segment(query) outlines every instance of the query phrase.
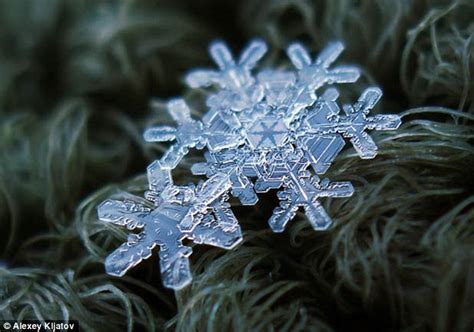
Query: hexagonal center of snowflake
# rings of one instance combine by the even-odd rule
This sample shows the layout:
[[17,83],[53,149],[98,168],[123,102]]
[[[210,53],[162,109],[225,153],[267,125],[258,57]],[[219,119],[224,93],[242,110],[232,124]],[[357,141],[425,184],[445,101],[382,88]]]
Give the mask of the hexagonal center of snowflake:
[[253,149],[269,149],[276,148],[282,146],[289,132],[287,127],[281,118],[276,117],[272,116],[268,116],[263,118],[256,121],[250,128],[247,133],[247,137],[250,145]]

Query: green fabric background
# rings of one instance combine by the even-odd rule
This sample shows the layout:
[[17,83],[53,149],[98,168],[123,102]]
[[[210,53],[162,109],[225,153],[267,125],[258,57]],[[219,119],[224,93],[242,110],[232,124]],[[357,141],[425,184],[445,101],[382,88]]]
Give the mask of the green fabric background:
[[[2,0],[0,10],[0,319],[78,319],[83,330],[109,331],[130,330],[227,331],[233,330],[272,331],[472,331],[474,327],[474,82],[474,1],[363,0],[123,1]],[[96,205],[110,195],[141,194],[145,188],[144,172],[148,163],[159,157],[167,145],[145,144],[140,135],[147,126],[170,121],[162,105],[168,97],[183,95],[202,113],[203,91],[187,91],[182,80],[188,69],[212,65],[206,53],[209,42],[218,38],[226,40],[236,53],[254,36],[265,38],[271,49],[262,66],[286,65],[285,46],[298,39],[316,53],[330,40],[342,39],[347,47],[339,63],[359,64],[364,72],[358,83],[341,87],[342,101],[353,101],[366,86],[379,85],[385,96],[374,112],[402,114],[403,125],[398,131],[373,133],[381,152],[375,160],[360,160],[350,146],[339,156],[327,175],[333,180],[351,180],[357,190],[353,198],[324,200],[325,207],[336,223],[328,232],[314,232],[300,213],[284,234],[272,234],[265,223],[277,201],[270,195],[264,196],[256,207],[234,207],[244,231],[245,243],[231,251],[195,245],[192,259],[193,285],[177,293],[162,288],[156,255],[129,272],[124,278],[111,278],[104,273],[103,258],[126,238],[126,231],[97,221]],[[174,175],[182,184],[192,179],[187,168],[200,153],[187,157]]]

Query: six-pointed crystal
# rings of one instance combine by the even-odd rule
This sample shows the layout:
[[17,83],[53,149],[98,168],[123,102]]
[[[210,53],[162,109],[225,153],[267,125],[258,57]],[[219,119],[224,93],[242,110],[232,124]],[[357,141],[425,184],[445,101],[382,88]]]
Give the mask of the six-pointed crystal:
[[[313,61],[308,50],[296,42],[288,47],[287,53],[296,70],[265,69],[253,74],[257,62],[266,54],[267,46],[262,40],[254,40],[236,60],[224,42],[214,42],[209,49],[219,70],[202,69],[191,72],[185,79],[190,88],[213,87],[206,100],[207,111],[201,121],[192,119],[190,108],[183,99],[174,99],[168,102],[168,111],[177,124],[177,128],[166,126],[150,128],[145,133],[145,139],[152,142],[175,141],[163,157],[148,167],[149,190],[145,194],[145,198],[124,201],[108,200],[99,206],[99,219],[133,229],[138,228],[143,232],[130,234],[127,241],[106,259],[106,269],[108,273],[119,276],[149,256],[155,245],[159,247],[160,263],[164,286],[179,290],[192,281],[188,258],[192,249],[181,242],[186,239],[227,249],[233,248],[242,238],[240,228],[227,202],[229,192],[244,205],[257,204],[258,195],[273,190],[279,190],[277,196],[280,202],[268,222],[273,232],[282,232],[301,206],[309,222],[315,230],[326,230],[333,222],[319,200],[325,197],[349,197],[355,192],[350,182],[332,182],[319,176],[327,171],[348,140],[362,159],[375,158],[377,151],[375,141],[368,135],[367,130],[394,130],[401,124],[398,115],[368,115],[382,95],[381,90],[374,87],[366,89],[354,104],[341,107],[337,104],[338,92],[334,87],[318,91],[328,85],[355,82],[359,76],[358,68],[350,66],[331,67],[343,50],[341,42],[330,43]],[[191,148],[206,149],[204,162],[194,164],[191,169],[193,174],[207,176],[207,180],[196,185],[178,186],[173,184],[171,173]]]
[[172,182],[169,169],[163,168],[159,161],[155,161],[148,169],[150,191],[146,193],[148,200],[135,200],[121,201],[108,199],[98,207],[98,215],[101,220],[123,226],[131,230],[138,228],[142,229],[141,233],[129,235],[128,240],[106,258],[105,264],[107,273],[117,276],[122,276],[130,269],[151,256],[154,247],[159,246],[160,267],[164,286],[178,290],[189,284],[192,279],[188,258],[192,252],[191,247],[183,245],[182,240],[187,239],[197,243],[206,244],[227,249],[235,247],[242,239],[241,231],[236,219],[229,206],[226,202],[227,198],[226,193],[231,184],[228,176],[223,174],[217,174],[197,186],[175,186]]

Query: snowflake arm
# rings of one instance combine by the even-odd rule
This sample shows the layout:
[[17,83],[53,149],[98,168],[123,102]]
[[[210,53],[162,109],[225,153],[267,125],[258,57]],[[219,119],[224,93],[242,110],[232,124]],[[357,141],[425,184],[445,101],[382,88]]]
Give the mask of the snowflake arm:
[[194,88],[199,87],[206,87],[216,83],[222,89],[218,92],[210,95],[206,103],[209,108],[222,110],[229,109],[236,111],[241,111],[252,107],[264,97],[263,87],[258,84],[252,76],[251,71],[258,61],[266,53],[267,49],[266,44],[262,41],[254,39],[244,51],[237,63],[233,58],[229,49],[223,42],[216,42],[211,45],[210,50],[210,54],[219,67],[220,71],[206,70],[196,70],[192,72],[187,76],[186,81],[189,86]]
[[267,46],[262,40],[253,40],[243,52],[238,62],[235,61],[228,47],[225,43],[219,41],[212,44],[210,48],[210,52],[211,56],[221,71],[205,70],[196,70],[192,72],[186,77],[186,81],[189,86],[193,88],[210,86],[212,84],[217,84],[226,89],[236,90],[240,90],[242,86],[246,86],[253,82],[250,72],[267,51]]
[[242,168],[246,160],[250,155],[241,153],[237,150],[230,149],[221,153],[206,153],[205,155],[207,160],[208,161],[192,165],[191,170],[194,175],[202,175],[211,176],[220,172],[228,174],[231,184],[231,191],[233,196],[238,198],[243,205],[255,205],[258,200],[253,184],[249,179],[247,175],[243,172]]
[[147,208],[141,204],[128,200],[123,202],[109,199],[100,204],[98,208],[98,216],[100,220],[104,221],[121,226],[125,226],[129,229],[142,228],[144,227],[143,219],[149,212],[150,214],[151,209]]
[[222,197],[231,187],[231,183],[227,174],[221,173],[217,173],[196,188],[194,197],[190,203],[190,206],[188,212],[180,222],[178,227],[184,231],[192,230],[196,225],[200,223],[199,219],[194,217],[197,214],[205,214],[210,207],[211,204]]
[[214,216],[205,219],[197,225],[193,232],[193,242],[205,244],[229,250],[238,245],[242,240],[242,234],[236,218],[229,206],[226,204],[222,204],[214,206]]
[[[106,272],[111,275],[116,276],[122,276],[131,268],[137,265],[144,259],[150,257],[152,249],[154,245],[147,236],[143,232],[139,234],[130,234],[126,242],[108,256],[105,261]],[[125,226],[129,229],[133,229],[137,227],[142,228],[144,227],[143,219],[151,210],[142,206],[134,202],[128,201],[123,202],[115,200],[105,200],[98,208],[98,215],[101,220],[115,224]]]
[[[330,68],[331,64],[336,60],[344,48],[343,44],[339,42],[334,42],[325,48],[313,62],[307,49],[298,43],[291,44],[287,49],[287,54],[297,70],[297,79],[290,89],[285,89],[283,93],[286,93],[285,104],[287,104],[288,110],[286,117],[286,121],[290,123],[299,115],[303,109],[314,104],[317,99],[316,91],[326,84],[347,83],[355,82],[359,78],[360,74],[358,68],[351,66],[339,66],[334,68]],[[278,75],[273,74],[271,79],[266,78],[267,84],[278,77]],[[287,80],[291,79],[288,76]],[[273,89],[266,89],[270,91]]]
[[204,147],[206,141],[203,132],[203,124],[199,121],[193,120],[191,117],[191,111],[183,99],[174,99],[168,102],[167,107],[168,111],[179,126],[175,129],[166,126],[150,128],[145,132],[144,137],[147,142],[155,142],[175,140],[176,142],[165,154],[162,158],[162,165],[173,170],[185,155],[187,154],[190,148],[200,148]]
[[162,277],[163,286],[176,290],[180,290],[190,284],[192,280],[192,274],[191,272],[189,258],[192,253],[192,248],[171,242],[168,244],[164,244],[160,246],[159,256],[160,264],[160,269]]
[[120,277],[124,275],[130,269],[137,265],[143,260],[149,258],[152,254],[152,250],[155,245],[143,232],[139,234],[130,234],[127,239],[127,242],[124,243],[107,257],[105,261],[105,266],[106,272],[110,275]]
[[346,105],[343,108],[345,115],[340,118],[340,124],[338,130],[344,137],[349,138],[351,142],[361,158],[366,159],[371,159],[375,157],[378,149],[375,143],[365,130],[375,129],[380,130],[393,130],[398,128],[401,123],[399,116],[393,115],[384,115],[372,117],[367,117],[370,111],[380,99],[382,93],[379,88],[367,88],[362,94],[354,106]]
[[226,149],[237,147],[243,143],[243,138],[240,132],[242,126],[238,118],[234,113],[227,110],[213,109],[204,116],[203,117],[203,122],[205,126],[207,141],[207,146],[210,151],[215,152]]
[[346,83],[356,82],[360,75],[358,68],[351,66],[339,66],[329,70],[330,65],[336,60],[344,49],[344,45],[340,42],[335,42],[328,45],[319,55],[314,62],[312,62],[308,51],[299,43],[295,43],[289,46],[287,50],[287,53],[294,66],[299,70],[299,84],[307,86],[307,89],[313,91],[317,90],[325,84]]
[[285,228],[287,224],[295,215],[299,207],[303,207],[306,215],[313,229],[318,230],[325,230],[331,225],[332,221],[317,199],[321,197],[348,197],[352,195],[354,191],[353,186],[348,182],[338,182],[330,183],[326,179],[320,182],[316,176],[310,179],[294,181],[287,184],[285,189],[277,194],[280,201],[280,205],[274,211],[272,216],[269,220],[269,225],[274,232],[282,232]]
[[398,128],[401,122],[400,117],[396,115],[377,115],[373,117],[367,116],[375,105],[379,100],[382,94],[380,88],[367,88],[361,95],[357,102],[353,105],[343,105],[344,115],[340,115],[340,109],[336,102],[339,93],[334,89],[330,89],[325,93],[304,122],[309,126],[308,133],[319,135],[325,135],[337,133],[350,140],[360,157],[364,159],[371,159],[375,157],[377,153],[377,146],[373,140],[366,131],[371,129],[382,130],[393,130]]
[[173,185],[173,181],[172,179],[170,170],[165,168],[160,161],[156,160],[147,167],[147,176],[149,184],[149,189],[153,192],[159,194],[167,187]]

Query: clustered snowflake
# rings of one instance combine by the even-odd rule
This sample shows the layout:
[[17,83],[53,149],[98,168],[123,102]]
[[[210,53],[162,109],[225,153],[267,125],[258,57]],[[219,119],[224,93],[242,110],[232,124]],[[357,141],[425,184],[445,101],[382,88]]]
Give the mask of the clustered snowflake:
[[[192,279],[189,266],[191,248],[182,244],[184,239],[228,249],[232,248],[242,240],[241,230],[228,204],[229,193],[238,198],[243,205],[255,205],[260,194],[276,188],[280,202],[268,222],[273,232],[282,232],[299,208],[303,208],[309,222],[315,230],[326,230],[331,224],[331,219],[318,200],[322,197],[349,197],[355,192],[350,182],[333,182],[321,177],[328,169],[348,138],[361,158],[370,159],[376,157],[377,147],[366,130],[395,130],[401,123],[397,115],[368,115],[383,94],[379,88],[367,88],[353,105],[343,105],[342,111],[337,103],[338,91],[334,88],[327,89],[320,95],[315,94],[325,85],[355,82],[359,77],[358,68],[346,66],[330,67],[343,50],[343,43],[337,42],[328,45],[313,62],[306,48],[297,43],[290,45],[286,51],[296,70],[280,70],[266,69],[254,74],[252,70],[268,50],[264,42],[257,40],[250,43],[238,60],[234,59],[227,46],[221,42],[212,43],[210,54],[218,66],[218,70],[194,70],[185,79],[190,88],[218,86],[217,91],[209,95],[206,102],[208,111],[200,121],[192,118],[190,109],[183,99],[174,99],[168,102],[168,111],[176,123],[176,127],[161,126],[148,129],[143,136],[150,142],[174,141],[174,143],[159,161],[152,163],[148,169],[149,190],[146,194],[146,200],[123,201],[107,200],[99,206],[99,219],[132,228],[143,228],[142,233],[130,235],[128,240],[107,258],[105,263],[108,274],[121,276],[129,269],[150,256],[153,248],[158,245],[164,285],[175,290],[185,287]],[[171,172],[191,148],[206,149],[205,162],[194,164],[191,169],[193,174],[206,176],[207,180],[196,185],[176,186],[171,179]]]

